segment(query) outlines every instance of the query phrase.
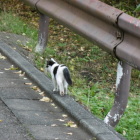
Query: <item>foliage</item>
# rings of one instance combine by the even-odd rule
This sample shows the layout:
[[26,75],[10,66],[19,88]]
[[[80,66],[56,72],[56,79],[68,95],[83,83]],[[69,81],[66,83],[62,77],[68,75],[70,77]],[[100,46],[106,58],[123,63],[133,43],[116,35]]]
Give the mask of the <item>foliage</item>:
[[135,12],[140,12],[140,3],[135,10]]
[[139,3],[139,0],[100,0],[106,3],[119,9],[122,10],[127,13],[136,17],[139,17],[140,15],[140,14],[135,11],[137,10],[135,10]]

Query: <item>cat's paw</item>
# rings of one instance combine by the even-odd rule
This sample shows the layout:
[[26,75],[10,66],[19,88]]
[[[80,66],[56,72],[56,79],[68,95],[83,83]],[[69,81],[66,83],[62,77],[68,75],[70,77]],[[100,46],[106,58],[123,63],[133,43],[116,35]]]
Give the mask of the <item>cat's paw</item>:
[[60,96],[64,96],[64,92],[60,92]]

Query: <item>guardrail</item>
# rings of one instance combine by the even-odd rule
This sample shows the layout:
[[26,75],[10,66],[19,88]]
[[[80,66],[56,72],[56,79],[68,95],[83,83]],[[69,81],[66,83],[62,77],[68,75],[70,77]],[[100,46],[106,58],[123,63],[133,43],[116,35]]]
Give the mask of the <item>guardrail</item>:
[[118,58],[119,60],[117,72],[116,89],[114,104],[112,108],[103,121],[107,124],[111,126],[116,126],[124,112],[127,104],[129,92],[130,85],[131,71],[131,66],[140,70],[140,20],[126,14],[122,11],[117,9],[97,0],[21,0],[23,1],[40,12],[40,17],[39,36],[38,43],[36,47],[36,52],[42,53],[46,47],[48,38],[48,33],[49,17],[53,18],[62,24],[99,46],[104,50]]

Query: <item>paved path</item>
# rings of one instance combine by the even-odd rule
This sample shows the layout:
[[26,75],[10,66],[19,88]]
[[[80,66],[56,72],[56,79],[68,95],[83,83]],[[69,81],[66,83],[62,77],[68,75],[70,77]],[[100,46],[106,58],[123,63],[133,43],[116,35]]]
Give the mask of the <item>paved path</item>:
[[[66,139],[71,140],[90,140],[88,139],[97,140],[126,140],[121,135],[116,132],[113,128],[108,126],[101,120],[97,118],[92,114],[75,101],[71,96],[67,95],[65,97],[61,97],[59,94],[55,94],[52,92],[53,88],[52,81],[41,72],[35,67],[32,61],[34,56],[23,49],[16,44],[17,40],[20,40],[23,45],[28,40],[26,37],[13,34],[5,33],[0,33],[0,53],[3,53],[3,55],[7,56],[7,59],[0,55],[0,140],[53,140],[58,139],[62,140]],[[42,91],[35,91],[38,89],[35,84],[32,84],[33,80],[45,93],[44,96],[49,96],[54,102],[50,101],[49,98],[45,98],[46,102],[39,101],[44,97],[38,93]],[[17,73],[20,70],[13,70],[12,65],[13,63],[23,70],[26,74],[32,80],[31,81],[21,74]],[[77,122],[78,126],[74,123]],[[12,63],[7,60],[9,59]]]
[[46,98],[46,102],[42,101],[39,100],[43,98],[43,96],[39,94],[42,91],[35,91],[39,89],[33,84],[31,84],[32,82],[24,76],[19,73],[18,74],[19,70],[11,70],[15,68],[12,68],[12,63],[9,62],[8,59],[4,59],[4,57],[0,55],[0,140],[30,140],[34,139],[39,140],[53,140],[57,139],[64,140],[88,140],[92,138],[92,136],[87,133],[80,128],[75,123],[62,109],[57,106],[50,100],[47,100],[50,98]]

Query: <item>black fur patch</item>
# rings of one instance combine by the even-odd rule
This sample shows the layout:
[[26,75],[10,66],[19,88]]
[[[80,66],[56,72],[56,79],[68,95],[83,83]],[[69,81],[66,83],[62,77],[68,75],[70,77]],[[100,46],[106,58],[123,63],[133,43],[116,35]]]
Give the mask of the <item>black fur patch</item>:
[[56,76],[57,70],[59,66],[56,66],[53,71],[54,77]]
[[66,80],[69,85],[72,85],[72,82],[69,71],[66,67],[63,71],[64,76]]
[[52,66],[55,62],[51,60],[49,61],[47,61],[47,67],[50,66]]

